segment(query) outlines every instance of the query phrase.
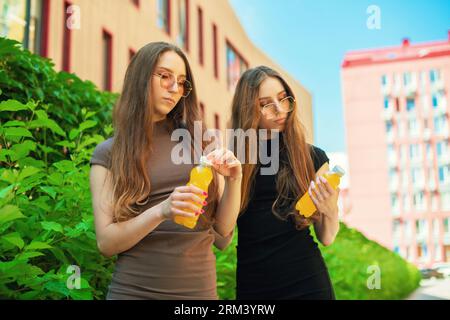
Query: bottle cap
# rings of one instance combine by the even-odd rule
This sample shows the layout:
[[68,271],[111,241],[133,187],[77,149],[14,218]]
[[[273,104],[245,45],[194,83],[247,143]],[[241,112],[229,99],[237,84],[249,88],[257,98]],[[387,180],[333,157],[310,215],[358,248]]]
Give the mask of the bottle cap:
[[333,173],[335,173],[341,177],[344,175],[345,175],[345,170],[341,167],[337,165],[335,165],[332,170]]
[[212,164],[210,160],[208,160],[206,156],[201,156],[200,159],[200,165],[205,167],[209,167],[213,165]]

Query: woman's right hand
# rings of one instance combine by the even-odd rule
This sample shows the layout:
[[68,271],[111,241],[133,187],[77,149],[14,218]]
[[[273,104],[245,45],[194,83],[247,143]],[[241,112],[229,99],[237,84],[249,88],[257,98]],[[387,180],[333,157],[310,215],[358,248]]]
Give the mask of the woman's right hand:
[[163,220],[173,220],[176,215],[192,218],[200,214],[204,213],[204,210],[200,208],[204,206],[208,203],[200,197],[206,197],[207,193],[197,187],[193,186],[179,186],[181,187],[176,187],[167,199],[161,203],[162,207],[161,213]]

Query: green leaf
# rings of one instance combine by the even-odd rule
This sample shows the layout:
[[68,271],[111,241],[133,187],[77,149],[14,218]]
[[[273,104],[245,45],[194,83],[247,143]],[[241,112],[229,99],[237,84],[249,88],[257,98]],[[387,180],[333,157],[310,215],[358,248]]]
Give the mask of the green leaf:
[[16,185],[13,184],[9,185],[9,186],[5,188],[0,190],[0,199],[6,198],[10,193],[11,195],[11,193],[15,186]]
[[25,126],[25,122],[21,121],[13,120],[14,121],[9,121],[4,124],[3,127],[23,127]]
[[76,146],[74,142],[70,142],[66,140],[63,141],[61,141],[54,144],[57,145],[65,147],[71,149],[71,148],[75,148],[75,146]]
[[29,151],[35,151],[36,149],[36,144],[34,141],[30,140],[26,140],[22,142],[23,143],[13,145],[11,149],[15,152],[16,156],[16,157],[13,161],[24,158],[25,157],[31,152]]
[[48,244],[49,243],[37,241],[32,241],[30,244],[25,247],[26,252],[27,251],[32,250],[46,249],[50,249],[53,247]]
[[43,229],[51,231],[55,231],[58,232],[63,233],[63,229],[62,225],[56,222],[48,221],[44,221],[40,223],[42,224]]
[[25,217],[17,206],[11,205],[7,205],[0,209],[1,214],[0,215],[0,225],[4,224],[4,223],[12,221],[18,219],[25,218]]
[[28,137],[33,138],[33,136],[30,131],[24,128],[16,127],[10,127],[4,129],[4,133],[5,137]]
[[41,169],[29,166],[27,167],[24,168],[24,169],[20,171],[17,181],[21,181],[28,177],[36,174],[37,173],[42,171]]
[[80,132],[80,131],[76,129],[72,129],[69,133],[69,138],[70,140],[74,140],[78,135]]
[[10,243],[16,246],[20,249],[22,249],[24,245],[24,241],[23,240],[18,232],[13,232],[15,233],[12,233],[2,236],[3,240],[5,240]]
[[88,120],[83,122],[80,124],[78,131],[79,129],[80,132],[92,127],[95,127],[97,124],[97,122],[92,120]]
[[31,108],[27,105],[25,105],[16,100],[14,100],[10,99],[10,100],[0,102],[0,112],[5,111],[11,111],[13,112],[23,110],[28,110]]
[[[47,118],[39,118],[41,119],[34,120],[29,123],[29,128],[47,128],[51,130],[53,132],[61,136],[65,137],[66,135],[64,131],[62,129],[54,120]],[[44,110],[40,110],[38,111],[42,111]]]
[[22,253],[17,256],[17,259],[22,260],[27,260],[36,257],[40,256],[44,256],[45,255],[41,252],[35,251],[27,251]]
[[57,186],[61,186],[64,182],[64,177],[61,173],[57,172],[55,172],[48,176],[48,181],[52,184]]
[[56,198],[57,193],[53,187],[47,186],[40,186],[40,189],[49,195],[54,199]]

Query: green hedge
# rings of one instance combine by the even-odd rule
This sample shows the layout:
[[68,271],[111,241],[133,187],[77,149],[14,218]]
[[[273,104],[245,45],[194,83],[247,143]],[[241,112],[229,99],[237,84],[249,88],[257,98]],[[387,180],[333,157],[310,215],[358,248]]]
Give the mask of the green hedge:
[[[54,71],[51,61],[22,50],[17,42],[0,37],[0,297],[19,299],[104,299],[114,266],[114,259],[106,259],[99,254],[96,245],[89,185],[89,160],[95,146],[112,134],[110,113],[117,95],[99,91],[91,82],[81,80],[72,74]],[[417,269],[392,252],[365,238],[358,232],[341,225],[341,230],[334,245],[322,249],[339,299],[402,299],[417,287],[420,277]],[[217,257],[218,292],[221,299],[235,299],[236,234],[232,244],[223,252],[214,249]],[[379,265],[382,273],[381,290],[368,290],[366,284],[368,276],[367,269],[368,265]],[[67,289],[73,273],[72,265],[81,267],[81,289]]]

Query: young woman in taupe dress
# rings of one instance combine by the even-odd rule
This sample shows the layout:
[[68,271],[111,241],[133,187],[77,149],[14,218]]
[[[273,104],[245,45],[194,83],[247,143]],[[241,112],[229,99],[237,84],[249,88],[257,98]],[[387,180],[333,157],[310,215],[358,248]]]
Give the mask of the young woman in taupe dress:
[[[119,255],[106,299],[217,299],[215,257],[212,248],[213,243],[221,250],[230,243],[239,210],[242,170],[239,162],[231,151],[224,149],[215,150],[207,155],[213,164],[214,179],[210,185],[205,203],[198,197],[204,195],[203,191],[193,186],[187,187],[190,171],[197,164],[174,164],[172,157],[173,148],[180,142],[171,140],[171,133],[176,129],[186,129],[194,137],[194,121],[200,120],[193,77],[188,61],[180,49],[168,43],[159,42],[146,45],[133,58],[127,70],[121,95],[113,113],[114,137],[107,140],[97,146],[92,157],[90,179],[98,247],[102,254],[109,257]],[[172,221],[175,215],[189,216],[199,215],[197,226],[191,230]],[[183,140],[185,150],[195,150],[193,144]],[[191,202],[204,205],[203,212]]]

